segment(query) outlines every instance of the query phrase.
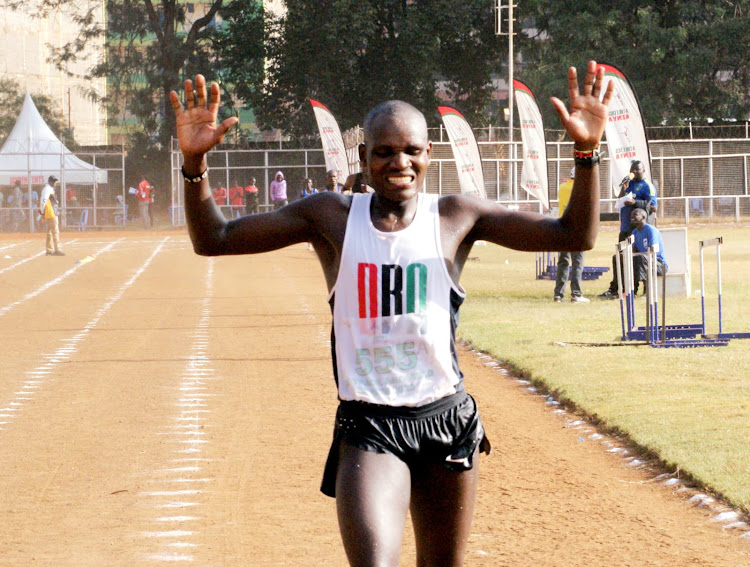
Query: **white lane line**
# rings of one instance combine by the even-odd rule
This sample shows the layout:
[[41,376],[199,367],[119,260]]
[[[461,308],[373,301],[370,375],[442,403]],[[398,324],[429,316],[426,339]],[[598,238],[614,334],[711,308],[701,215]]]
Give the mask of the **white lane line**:
[[[200,535],[196,525],[203,518],[179,513],[182,509],[197,508],[204,505],[205,497],[211,493],[210,486],[216,479],[203,474],[202,466],[214,460],[202,456],[209,442],[206,429],[215,426],[205,421],[212,416],[211,404],[219,395],[209,392],[208,383],[217,379],[207,352],[209,344],[209,330],[213,292],[214,261],[210,258],[205,279],[205,294],[201,308],[201,316],[194,332],[190,354],[182,374],[181,383],[174,389],[179,393],[174,405],[179,414],[174,417],[174,423],[166,425],[157,435],[166,437],[165,442],[177,445],[173,452],[175,456],[167,467],[154,471],[153,485],[191,487],[184,490],[157,490],[139,493],[141,497],[151,498],[155,516],[148,523],[173,523],[177,527],[190,529],[170,531],[171,537],[158,540],[160,544],[146,559],[153,563],[166,563],[176,561],[192,563],[197,560],[191,555],[176,554],[169,549],[199,547],[192,539]],[[143,531],[140,536],[154,538],[152,531]],[[166,510],[175,510],[175,515],[164,515]]]
[[[75,335],[62,341],[66,344],[53,354],[47,354],[42,357],[49,361],[35,369],[25,372],[28,378],[24,383],[35,387],[25,392],[22,398],[18,396],[8,403],[6,407],[0,408],[0,412],[19,412],[32,398],[28,397],[37,393],[40,385],[44,385],[47,381],[46,376],[53,375],[53,372],[60,363],[68,361],[78,349],[78,344],[83,341],[98,324],[102,318],[144,272],[162,248],[160,244],[146,260],[124,284],[111,296],[105,302],[96,312],[95,316]],[[8,417],[15,417],[19,414],[7,413]],[[116,242],[100,251],[111,248]],[[167,236],[162,244],[167,242]],[[4,425],[0,430],[5,429]]]
[[23,259],[15,263],[0,270],[0,274],[1,274],[20,266],[40,256],[45,255],[45,250],[36,254]]
[[32,242],[32,240],[25,240],[27,241],[23,241],[15,243],[7,244],[0,246],[0,251],[6,251],[13,248]]
[[[60,283],[79,269],[88,264],[74,264],[71,268],[56,278],[48,282],[16,301],[11,303],[0,309],[0,316],[4,315],[15,307],[22,304],[27,301],[36,297],[48,289]],[[123,237],[113,242],[110,242],[107,246],[95,252],[92,256],[94,258],[108,251],[123,240]],[[43,255],[44,251],[36,255],[38,256]]]

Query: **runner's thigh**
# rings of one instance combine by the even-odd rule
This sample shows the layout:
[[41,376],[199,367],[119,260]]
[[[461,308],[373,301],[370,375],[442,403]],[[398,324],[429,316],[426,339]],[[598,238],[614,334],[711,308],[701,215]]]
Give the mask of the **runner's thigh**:
[[476,496],[479,470],[479,457],[475,454],[472,469],[464,471],[448,470],[440,463],[424,465],[413,471],[412,478],[412,491],[411,512],[417,547],[417,567],[457,567],[462,565],[465,554],[472,521]]
[[341,442],[339,463],[336,481],[336,500],[339,525],[345,549],[350,565],[358,567],[373,567],[398,566],[403,532],[410,498],[410,473],[406,464],[392,454],[372,452],[357,448],[345,442]]

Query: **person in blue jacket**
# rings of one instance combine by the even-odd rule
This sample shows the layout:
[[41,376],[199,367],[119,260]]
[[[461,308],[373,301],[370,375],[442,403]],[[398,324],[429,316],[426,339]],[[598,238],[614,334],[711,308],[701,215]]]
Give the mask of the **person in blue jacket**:
[[631,214],[631,226],[634,227],[632,233],[634,238],[633,249],[633,264],[634,292],[637,296],[639,286],[639,282],[644,282],[644,294],[645,292],[645,283],[648,279],[647,260],[647,253],[650,247],[656,244],[658,245],[657,257],[657,275],[662,276],[666,274],[668,270],[668,264],[666,258],[664,247],[664,242],[658,229],[652,225],[647,223],[647,214],[642,208],[634,208]]
[[[620,229],[618,237],[618,243],[624,240],[632,233],[631,214],[637,207],[647,212],[647,221],[651,226],[655,222],[657,207],[657,199],[655,186],[644,178],[645,167],[642,161],[638,160],[631,161],[630,175],[623,180],[617,203],[622,205],[619,211],[620,215]],[[614,299],[617,295],[617,283],[616,276],[613,272],[613,277],[607,290],[598,297],[605,299]]]

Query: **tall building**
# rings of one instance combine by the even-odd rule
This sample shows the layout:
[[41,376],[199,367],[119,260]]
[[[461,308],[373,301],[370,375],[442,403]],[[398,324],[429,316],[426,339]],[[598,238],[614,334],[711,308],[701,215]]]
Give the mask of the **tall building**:
[[[50,46],[57,48],[75,39],[78,28],[66,13],[58,9],[45,18],[36,18],[33,13],[36,2],[25,2],[19,10],[0,7],[0,76],[14,79],[23,90],[33,95],[39,93],[49,96],[61,111],[65,121],[73,130],[76,142],[82,145],[101,145],[107,143],[106,116],[103,110],[87,97],[87,92],[93,91],[100,95],[105,95],[106,84],[104,80],[87,81],[77,77],[72,77],[57,69],[49,62]],[[70,67],[76,75],[83,75],[91,66],[103,46],[103,38],[97,45],[93,39],[81,59]],[[103,1],[96,15],[99,20],[104,21],[104,6]]]

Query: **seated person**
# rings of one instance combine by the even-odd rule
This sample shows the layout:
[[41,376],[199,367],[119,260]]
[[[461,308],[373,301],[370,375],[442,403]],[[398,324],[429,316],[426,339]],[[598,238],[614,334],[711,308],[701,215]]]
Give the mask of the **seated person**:
[[657,264],[657,276],[663,276],[667,273],[668,267],[664,250],[664,245],[663,240],[659,231],[656,227],[647,223],[647,214],[643,209],[637,208],[631,212],[631,224],[634,228],[632,234],[634,238],[633,249],[634,249],[633,262],[634,292],[637,296],[639,286],[639,282],[644,282],[644,294],[646,288],[645,284],[648,278],[648,263],[646,254],[651,246],[658,244],[659,249],[656,256]]
[[[631,213],[636,208],[640,208],[648,213],[647,222],[653,226],[656,217],[657,205],[656,191],[653,185],[644,178],[645,166],[640,160],[632,160],[629,175],[622,181],[616,205],[619,212],[620,222],[620,231],[618,237],[618,242],[622,242],[631,234],[633,227],[631,223]],[[614,299],[617,295],[617,287],[616,274],[615,272],[607,290],[598,297],[605,299]]]
[[[663,241],[660,233],[656,227],[648,224],[646,211],[640,208],[636,208],[631,211],[631,220],[632,234],[634,238],[633,249],[633,268],[634,294],[638,294],[639,282],[646,282],[648,274],[647,267],[648,263],[646,254],[650,246],[658,243],[659,247],[657,254],[657,275],[661,276],[665,275],[668,269]],[[613,272],[613,280],[617,283],[618,276],[616,259],[614,254],[612,258]],[[617,292],[599,296],[608,299],[616,299]]]

